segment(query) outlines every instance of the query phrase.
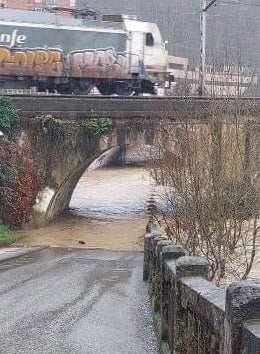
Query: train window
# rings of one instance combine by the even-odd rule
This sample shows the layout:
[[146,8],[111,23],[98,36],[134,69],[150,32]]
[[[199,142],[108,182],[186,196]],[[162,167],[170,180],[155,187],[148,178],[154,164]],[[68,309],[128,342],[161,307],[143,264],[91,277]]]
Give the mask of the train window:
[[154,38],[152,33],[147,33],[146,36],[146,46],[150,46],[150,47],[154,46]]

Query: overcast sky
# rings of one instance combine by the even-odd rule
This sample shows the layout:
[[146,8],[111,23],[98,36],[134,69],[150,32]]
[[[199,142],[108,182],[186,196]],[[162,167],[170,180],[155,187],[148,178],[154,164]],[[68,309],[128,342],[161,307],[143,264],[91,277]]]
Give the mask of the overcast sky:
[[[259,0],[219,0],[218,5],[212,8],[208,12],[207,37],[207,56],[209,62],[215,58],[232,56],[234,61],[239,61],[243,64],[251,65],[259,68],[260,64],[260,4]],[[134,14],[144,20],[157,22],[163,35],[164,40],[168,40],[170,53],[177,56],[183,56],[187,57],[191,60],[197,61],[199,56],[199,16],[200,0],[110,0],[87,0],[89,6],[104,13],[115,13]]]

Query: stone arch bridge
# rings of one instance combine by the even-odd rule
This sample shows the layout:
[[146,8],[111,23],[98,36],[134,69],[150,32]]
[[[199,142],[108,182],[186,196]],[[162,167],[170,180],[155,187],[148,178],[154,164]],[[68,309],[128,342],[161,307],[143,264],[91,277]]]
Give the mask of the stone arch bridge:
[[[31,214],[30,221],[31,226],[37,226],[45,224],[52,220],[68,208],[74,190],[84,172],[89,168],[95,168],[101,165],[106,166],[112,164],[124,164],[126,155],[137,155],[140,151],[141,153],[137,162],[142,164],[148,159],[149,152],[152,147],[155,137],[157,123],[146,120],[134,119],[130,122],[125,119],[113,119],[108,121],[112,126],[102,133],[93,131],[81,127],[82,123],[86,123],[86,120],[76,123],[72,121],[68,121],[64,122],[65,128],[65,135],[63,132],[63,126],[61,126],[62,131],[60,136],[59,125],[61,121],[49,115],[46,122],[43,120],[47,117],[36,118],[29,121],[24,120],[15,133],[15,139],[21,151],[32,161],[37,175],[38,185],[38,194],[35,205]],[[89,120],[93,125],[98,118]],[[85,133],[80,130],[85,129]]]
[[[99,157],[108,163],[119,156],[123,156],[129,147],[144,145],[153,146],[155,139],[160,139],[160,128],[164,118],[170,119],[173,123],[190,120],[207,122],[215,112],[225,118],[233,116],[235,112],[242,119],[255,119],[260,116],[260,106],[259,101],[245,100],[234,106],[223,100],[217,100],[213,108],[211,100],[207,99],[155,99],[90,98],[88,99],[70,97],[12,97],[13,102],[20,110],[21,121],[14,133],[16,142],[19,147],[33,162],[39,180],[37,194],[37,199],[30,218],[32,224],[43,224],[53,219],[68,208],[74,190],[84,171]],[[110,118],[112,125],[105,131],[88,131],[88,134],[82,134],[86,123],[101,118]],[[61,120],[63,124],[60,130]],[[65,125],[65,135],[63,130]]]

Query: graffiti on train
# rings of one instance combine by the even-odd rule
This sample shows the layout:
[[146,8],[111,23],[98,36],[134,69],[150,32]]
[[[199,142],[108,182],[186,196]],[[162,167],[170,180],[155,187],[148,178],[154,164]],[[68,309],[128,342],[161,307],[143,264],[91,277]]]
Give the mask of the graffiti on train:
[[5,47],[0,47],[0,74],[4,75],[8,75],[12,74],[17,75],[32,75],[55,76],[61,76],[63,71],[63,66],[62,51],[55,49],[12,49]]
[[114,49],[108,49],[88,50],[72,52],[67,55],[61,50],[52,48],[46,49],[37,48],[29,49],[11,48],[0,46],[0,75],[29,75],[54,76],[91,77],[124,77],[127,72],[127,59],[125,55],[116,53]]
[[71,70],[72,68],[71,76],[76,77],[124,77],[127,72],[127,59],[125,55],[116,53],[114,49],[110,48],[105,50],[97,50],[79,51],[71,53]]

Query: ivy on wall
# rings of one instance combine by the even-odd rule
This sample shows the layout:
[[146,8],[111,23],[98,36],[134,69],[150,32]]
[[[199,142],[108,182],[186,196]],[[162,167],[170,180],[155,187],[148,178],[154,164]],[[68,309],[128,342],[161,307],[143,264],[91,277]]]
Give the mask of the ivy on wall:
[[0,130],[4,131],[7,135],[0,140],[0,220],[13,227],[21,228],[29,219],[39,191],[49,179],[48,174],[51,170],[50,165],[56,163],[60,159],[66,159],[74,149],[94,149],[98,140],[100,135],[105,134],[112,126],[112,121],[107,118],[97,118],[82,120],[78,122],[65,121],[49,115],[37,117],[31,122],[30,129],[25,133],[19,136],[19,145],[11,136],[12,129],[19,117],[18,111],[7,98],[0,98]]
[[19,150],[14,143],[5,141],[0,144],[0,218],[6,223],[12,226],[18,227],[22,227],[24,223],[28,220],[31,210],[35,202],[38,192],[36,176],[32,159],[29,158],[27,149]]
[[81,120],[74,122],[59,119],[49,114],[47,115],[40,116],[33,119],[31,129],[32,139],[41,151],[42,154],[45,148],[47,154],[46,158],[50,160],[53,155],[55,158],[66,159],[72,150],[76,148],[82,151],[90,150],[92,145],[93,148],[98,140],[100,135],[105,134],[112,128],[112,120],[108,118],[94,118]]
[[94,118],[82,120],[78,122],[72,122],[59,119],[49,114],[36,117],[34,120],[34,136],[39,140],[43,138],[48,140],[49,143],[70,142],[74,138],[78,139],[79,135],[83,136],[99,135],[107,133],[111,129],[112,125],[112,120],[108,118]]
[[9,134],[10,130],[13,125],[18,119],[19,111],[14,105],[9,97],[6,97],[2,96],[4,97],[0,97],[0,129],[3,133],[8,134]]
[[110,130],[112,126],[112,120],[108,118],[91,118],[93,119],[83,120],[80,125],[85,131],[90,133],[91,134],[104,134]]
[[[28,219],[32,208],[35,202],[37,194],[36,177],[32,157],[31,159],[30,143],[23,137],[22,146],[18,146],[16,142],[12,140],[12,130],[19,118],[19,111],[8,97],[0,97],[0,130],[5,134],[0,140],[0,219],[6,224],[16,227],[21,227]],[[2,231],[4,228],[2,225]]]

